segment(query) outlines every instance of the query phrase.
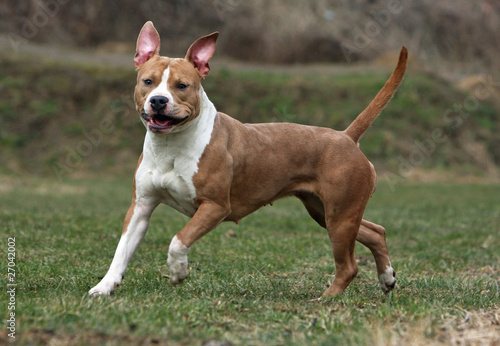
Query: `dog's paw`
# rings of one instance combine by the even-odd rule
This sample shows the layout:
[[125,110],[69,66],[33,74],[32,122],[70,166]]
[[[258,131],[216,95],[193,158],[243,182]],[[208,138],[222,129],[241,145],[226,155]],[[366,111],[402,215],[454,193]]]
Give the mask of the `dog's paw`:
[[393,268],[389,266],[382,275],[380,275],[379,279],[381,288],[384,293],[388,293],[394,289],[396,284],[396,278],[395,280],[396,273]]
[[168,256],[167,264],[169,271],[169,276],[172,284],[176,285],[180,283],[187,278],[189,274],[188,265],[188,253],[189,249],[175,236],[170,244]]
[[99,284],[89,290],[88,294],[92,296],[107,295],[111,295],[114,291],[119,285],[119,282],[117,282],[113,280],[107,280],[103,279]]
[[167,263],[169,270],[169,276],[172,283],[174,285],[180,284],[183,281],[189,276],[187,257],[185,263],[183,260],[182,262],[172,258],[169,256]]

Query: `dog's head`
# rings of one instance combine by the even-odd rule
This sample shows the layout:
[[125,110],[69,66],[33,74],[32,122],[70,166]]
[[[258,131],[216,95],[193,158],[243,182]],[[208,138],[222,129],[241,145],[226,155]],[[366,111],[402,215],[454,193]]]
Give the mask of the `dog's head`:
[[137,83],[135,90],[135,103],[142,120],[148,130],[157,133],[167,133],[180,131],[184,125],[196,118],[200,114],[201,81],[210,72],[209,61],[215,50],[218,31],[200,38],[193,43],[188,50],[185,58],[171,58],[159,56],[160,42],[160,37],[150,20],[143,27],[139,35],[134,63],[138,72]]

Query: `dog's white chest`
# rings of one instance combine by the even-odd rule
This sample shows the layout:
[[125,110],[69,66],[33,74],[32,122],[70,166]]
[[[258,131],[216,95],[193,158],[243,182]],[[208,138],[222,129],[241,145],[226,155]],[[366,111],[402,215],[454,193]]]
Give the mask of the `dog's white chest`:
[[154,156],[150,156],[150,153],[144,153],[143,161],[137,172],[137,188],[140,195],[148,198],[152,198],[160,202],[168,205],[188,216],[193,216],[196,210],[194,202],[196,195],[196,191],[192,179],[198,168],[197,163],[199,162],[194,157],[188,158],[177,155],[180,154],[173,149],[173,155],[169,155],[168,148],[164,153]]
[[206,147],[209,143],[213,129],[216,112],[215,108],[202,91],[203,106],[201,113],[198,118],[189,123],[189,127],[178,132],[165,135],[157,135],[147,131],[143,151],[143,159],[137,170],[136,177],[136,198],[155,203],[163,203],[172,207],[185,215],[192,217],[198,208],[193,201],[196,197],[196,189],[193,182],[193,177],[198,171],[199,161]]

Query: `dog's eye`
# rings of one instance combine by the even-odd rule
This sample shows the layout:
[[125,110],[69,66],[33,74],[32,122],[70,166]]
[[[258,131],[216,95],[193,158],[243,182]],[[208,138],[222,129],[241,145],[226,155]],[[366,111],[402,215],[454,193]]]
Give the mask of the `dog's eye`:
[[144,79],[143,81],[146,86],[149,86],[153,84],[152,80],[150,79]]
[[177,87],[179,90],[183,90],[187,88],[188,86],[188,85],[181,83],[177,85]]

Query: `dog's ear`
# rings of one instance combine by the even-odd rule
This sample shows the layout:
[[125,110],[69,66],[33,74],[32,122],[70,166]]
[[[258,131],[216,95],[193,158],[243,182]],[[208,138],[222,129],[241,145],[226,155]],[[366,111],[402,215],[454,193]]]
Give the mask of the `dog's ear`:
[[192,63],[194,67],[198,70],[200,74],[204,77],[208,74],[210,70],[209,61],[213,54],[216,47],[216,43],[219,33],[215,32],[209,35],[204,36],[195,41],[190,47],[187,52],[185,59]]
[[136,68],[138,68],[148,61],[152,57],[159,54],[160,44],[160,37],[153,24],[150,20],[144,24],[137,41],[136,53],[134,59],[134,64]]

